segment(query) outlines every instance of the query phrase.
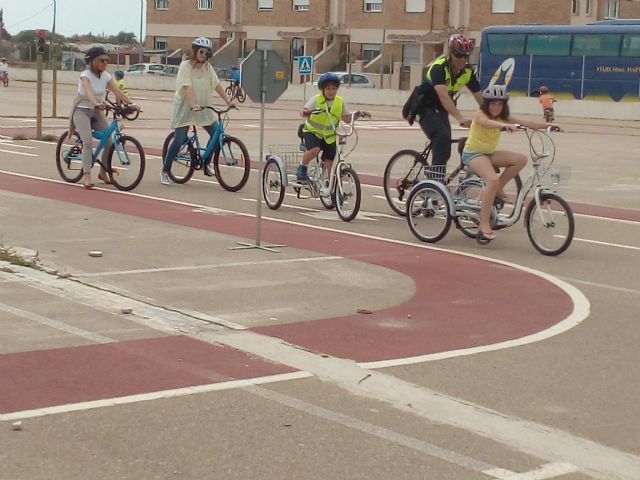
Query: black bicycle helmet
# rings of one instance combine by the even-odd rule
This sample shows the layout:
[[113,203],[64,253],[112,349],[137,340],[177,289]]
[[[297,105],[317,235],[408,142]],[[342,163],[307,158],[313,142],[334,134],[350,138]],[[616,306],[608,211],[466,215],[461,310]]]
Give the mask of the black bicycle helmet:
[[329,84],[333,84],[339,87],[341,83],[339,76],[335,74],[331,73],[324,73],[319,78],[317,84],[319,89],[322,90]]
[[89,64],[91,61],[101,55],[107,55],[107,52],[105,48],[101,46],[94,46],[85,52],[85,56],[84,57],[85,63]]

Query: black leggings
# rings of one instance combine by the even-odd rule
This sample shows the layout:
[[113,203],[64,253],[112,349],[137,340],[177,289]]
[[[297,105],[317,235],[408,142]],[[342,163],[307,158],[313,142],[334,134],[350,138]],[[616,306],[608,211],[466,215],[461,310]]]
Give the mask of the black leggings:
[[449,113],[444,109],[427,108],[423,111],[419,122],[420,126],[431,142],[432,146],[432,165],[446,165],[451,155],[451,126],[449,120]]

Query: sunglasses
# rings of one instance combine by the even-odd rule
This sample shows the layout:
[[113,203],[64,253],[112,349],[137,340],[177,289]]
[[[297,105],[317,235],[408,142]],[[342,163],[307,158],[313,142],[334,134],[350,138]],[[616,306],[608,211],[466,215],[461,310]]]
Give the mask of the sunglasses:
[[208,58],[211,54],[210,50],[206,49],[200,49],[196,52],[199,54],[205,54]]
[[459,59],[466,58],[468,59],[470,56],[470,54],[453,53],[453,55],[454,57]]

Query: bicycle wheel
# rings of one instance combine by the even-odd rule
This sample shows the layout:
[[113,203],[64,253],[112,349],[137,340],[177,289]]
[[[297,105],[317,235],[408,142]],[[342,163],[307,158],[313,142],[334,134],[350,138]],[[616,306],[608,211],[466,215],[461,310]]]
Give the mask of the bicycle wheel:
[[230,85],[225,88],[225,93],[229,98],[231,101],[233,98],[233,89],[231,85]]
[[[330,210],[335,208],[335,192],[328,196],[324,196],[320,195],[320,200],[322,204],[326,209]],[[326,162],[321,162],[321,173],[323,181],[323,187],[327,188],[329,185],[329,180],[330,172],[327,172]]]
[[457,228],[465,235],[470,238],[476,238],[478,233],[478,226],[482,192],[483,186],[483,182],[477,178],[469,178],[460,183],[454,193],[456,203],[460,203],[469,208],[477,207],[477,211],[475,216],[471,211],[463,211],[454,217],[454,222]]
[[244,144],[237,138],[228,136],[224,138],[222,149],[216,147],[213,160],[216,177],[222,187],[227,190],[234,192],[240,190],[246,183],[248,179],[250,171],[250,159],[249,154]]
[[411,232],[420,240],[424,242],[434,243],[442,239],[448,232],[450,228],[452,220],[449,212],[449,206],[447,197],[443,187],[438,184],[427,184],[413,189],[409,195],[407,202],[407,219]]
[[419,180],[424,178],[423,172],[425,166],[419,153],[413,150],[401,150],[393,155],[386,165],[383,180],[383,184],[385,196],[389,205],[396,214],[403,216],[406,214],[406,200],[412,188]]
[[360,208],[361,198],[361,188],[359,178],[357,174],[351,167],[345,166],[340,168],[339,178],[337,180],[336,190],[334,194],[336,210],[340,218],[344,221],[349,222],[356,218]]
[[263,172],[263,196],[267,205],[270,209],[275,210],[281,206],[284,199],[285,191],[285,187],[282,182],[282,172],[277,162],[270,158],[266,163]]
[[[198,160],[197,152],[191,143],[187,143],[182,145],[176,157],[173,161],[168,175],[173,182],[180,184],[184,184],[193,176]],[[175,136],[175,132],[171,132],[165,139],[162,150],[162,156],[163,162],[166,157],[169,146]]]
[[525,213],[525,223],[529,239],[536,250],[545,255],[554,256],[561,254],[568,248],[572,241],[575,227],[573,214],[568,203],[559,196],[553,193],[540,193],[540,206],[537,205],[535,198],[530,201]]
[[244,103],[246,99],[246,95],[242,88],[238,87],[238,88],[236,92],[236,98],[240,103]]
[[83,144],[77,132],[74,132],[73,136],[69,138],[68,131],[65,131],[60,137],[57,143],[56,152],[56,163],[57,169],[60,175],[66,182],[75,183],[79,181],[83,174],[82,165],[82,158]]
[[123,135],[118,138],[117,144],[111,144],[109,150],[107,157],[107,163],[106,167],[112,182],[114,186],[120,190],[129,191],[135,188],[140,182],[143,176],[145,168],[145,156],[143,148],[139,141],[132,137]]

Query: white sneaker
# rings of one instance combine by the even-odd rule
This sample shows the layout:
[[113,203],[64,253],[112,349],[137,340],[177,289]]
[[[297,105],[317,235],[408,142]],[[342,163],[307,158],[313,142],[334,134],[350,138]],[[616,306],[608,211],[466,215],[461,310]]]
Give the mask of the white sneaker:
[[168,187],[172,183],[167,172],[162,172],[160,177],[162,186],[163,185],[167,185]]
[[212,164],[207,164],[205,167],[205,174],[208,176],[215,176],[215,172],[214,168]]

